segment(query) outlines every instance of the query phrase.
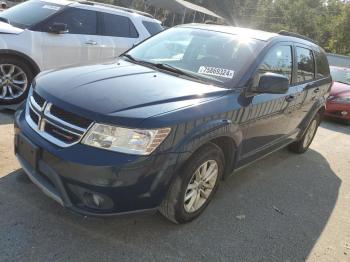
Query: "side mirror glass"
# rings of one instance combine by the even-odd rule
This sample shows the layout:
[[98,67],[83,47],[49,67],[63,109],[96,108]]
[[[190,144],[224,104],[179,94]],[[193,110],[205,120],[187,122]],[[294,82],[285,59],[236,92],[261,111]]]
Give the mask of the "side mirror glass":
[[272,73],[266,73],[262,75],[261,74],[259,81],[258,87],[253,90],[254,93],[261,93],[280,94],[284,94],[288,92],[289,86],[289,78],[283,75]]
[[68,32],[68,28],[67,24],[61,23],[54,23],[53,25],[49,27],[49,32],[52,33],[59,34],[63,34]]

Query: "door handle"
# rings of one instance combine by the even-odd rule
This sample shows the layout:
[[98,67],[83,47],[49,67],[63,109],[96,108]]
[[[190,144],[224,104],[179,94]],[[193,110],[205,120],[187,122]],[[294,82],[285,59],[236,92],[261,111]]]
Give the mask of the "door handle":
[[318,93],[320,90],[321,89],[318,88],[314,89],[314,93]]
[[97,45],[97,42],[92,40],[85,43],[87,45]]
[[295,95],[289,95],[284,99],[288,102],[292,102],[291,101],[295,100],[296,96],[295,98]]

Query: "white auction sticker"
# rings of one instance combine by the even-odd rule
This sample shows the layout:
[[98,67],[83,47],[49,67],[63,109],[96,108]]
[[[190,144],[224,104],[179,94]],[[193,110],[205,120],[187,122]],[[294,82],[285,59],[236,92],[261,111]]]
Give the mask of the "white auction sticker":
[[220,68],[203,66],[200,66],[198,73],[208,75],[232,79],[234,75],[234,71],[232,70]]

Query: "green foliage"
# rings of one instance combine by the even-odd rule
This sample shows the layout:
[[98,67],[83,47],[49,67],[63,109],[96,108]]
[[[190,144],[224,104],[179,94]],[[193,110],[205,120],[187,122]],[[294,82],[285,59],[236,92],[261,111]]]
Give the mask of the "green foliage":
[[[315,40],[328,51],[339,54],[350,55],[350,2],[338,0],[204,0],[203,4],[226,18],[228,22],[236,26],[250,27],[273,32],[277,32],[281,30],[286,30],[305,35]],[[194,0],[192,2],[199,2]]]
[[[254,28],[273,32],[277,32],[281,30],[286,30],[305,35],[315,40],[329,52],[347,55],[350,55],[350,0],[185,0],[208,8],[224,17],[228,23],[237,26]],[[172,14],[164,10],[157,10],[144,4],[148,2],[144,0],[96,0],[98,1],[135,8],[139,10],[157,14],[157,18],[164,22],[168,26],[172,24],[173,18]],[[193,15],[188,13],[185,22],[192,22]],[[196,21],[199,22],[203,21],[203,16],[197,14]],[[183,20],[177,14],[175,22],[179,23]]]

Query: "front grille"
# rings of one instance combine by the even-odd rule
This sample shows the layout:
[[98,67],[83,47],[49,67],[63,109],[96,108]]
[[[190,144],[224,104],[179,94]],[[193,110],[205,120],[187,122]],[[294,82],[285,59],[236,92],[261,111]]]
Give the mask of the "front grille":
[[53,104],[50,110],[51,114],[58,118],[62,119],[62,120],[67,122],[78,126],[84,128],[88,128],[92,122],[92,121],[80,116],[78,116],[70,112],[64,110],[54,105]]
[[43,107],[45,102],[45,99],[44,99],[40,96],[34,91],[33,90],[33,94],[32,96],[35,102],[41,107]]
[[44,131],[47,133],[65,143],[70,144],[75,142],[79,140],[80,138],[80,136],[72,133],[72,132],[67,131],[48,122],[45,124]]
[[31,127],[43,137],[49,141],[61,147],[67,147],[79,142],[89,127],[92,123],[92,121],[62,109],[54,105],[36,93],[34,91],[28,100],[28,104],[26,112],[26,120]]
[[39,121],[39,116],[33,111],[35,110],[30,110],[30,112],[29,113],[31,118],[36,125],[38,125]]

